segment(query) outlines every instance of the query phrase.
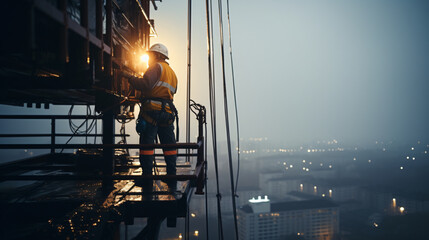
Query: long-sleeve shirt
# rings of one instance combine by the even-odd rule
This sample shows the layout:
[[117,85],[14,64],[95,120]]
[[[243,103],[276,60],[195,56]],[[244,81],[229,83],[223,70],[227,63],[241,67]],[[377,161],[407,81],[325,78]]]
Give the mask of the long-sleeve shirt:
[[155,86],[155,85],[160,79],[162,71],[161,67],[159,63],[155,63],[147,69],[147,70],[142,78],[137,77],[133,77],[129,79],[129,83],[136,89],[141,91],[143,96],[147,96],[151,94],[149,94]]

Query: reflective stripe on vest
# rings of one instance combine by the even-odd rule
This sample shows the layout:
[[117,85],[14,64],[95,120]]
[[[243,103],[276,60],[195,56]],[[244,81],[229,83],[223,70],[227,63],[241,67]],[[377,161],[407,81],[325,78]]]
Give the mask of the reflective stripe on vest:
[[[173,96],[177,90],[177,79],[176,75],[169,65],[165,62],[157,62],[158,66],[160,66],[161,70],[161,74],[159,79],[152,89],[149,95],[144,97],[151,98],[160,98],[169,100],[173,100]],[[157,111],[161,110],[162,103],[155,101],[146,102],[143,106],[143,110],[153,110]],[[167,108],[167,112],[171,112],[168,106]]]
[[156,87],[160,86],[168,88],[174,95],[176,92],[176,88],[175,88],[168,83],[166,82],[159,81],[155,84],[155,88]]

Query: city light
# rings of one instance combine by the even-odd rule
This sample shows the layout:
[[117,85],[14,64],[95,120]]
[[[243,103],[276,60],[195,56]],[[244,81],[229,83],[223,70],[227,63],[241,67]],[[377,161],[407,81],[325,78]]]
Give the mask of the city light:
[[405,210],[405,208],[404,207],[400,207],[399,209],[401,214],[403,214]]
[[181,233],[179,233],[179,239],[182,239],[183,238]]
[[199,235],[199,231],[197,230],[194,231],[194,236],[198,236]]
[[191,213],[191,217],[196,217],[196,214],[195,213]]

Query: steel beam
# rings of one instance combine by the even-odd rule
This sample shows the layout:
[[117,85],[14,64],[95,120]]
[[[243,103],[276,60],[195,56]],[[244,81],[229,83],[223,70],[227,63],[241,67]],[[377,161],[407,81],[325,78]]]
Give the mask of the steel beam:
[[193,175],[93,175],[81,175],[59,174],[54,175],[0,175],[0,181],[15,180],[41,180],[64,181],[78,181],[97,180],[101,180],[111,182],[114,180],[175,180],[180,181],[193,180],[197,180],[197,174]]
[[0,144],[0,149],[49,149],[53,147],[57,149],[75,149],[84,148],[91,149],[104,148],[127,149],[138,149],[142,147],[161,149],[162,148],[168,148],[191,149],[196,149],[200,146],[199,143],[177,143],[175,144],[57,144],[53,145],[49,144]]
[[[54,135],[50,134],[0,134],[0,138],[5,137],[5,138],[18,137],[51,137]],[[55,137],[72,137],[70,136],[77,137],[100,137],[104,135],[102,134],[54,134]],[[123,136],[128,137],[131,135],[127,134],[123,135],[124,134],[115,134],[115,137],[121,137]]]
[[[109,145],[114,145],[114,141],[115,137],[114,138],[115,128],[115,122],[113,110],[109,110],[103,113],[103,127],[102,125],[103,130],[103,162],[102,167],[103,175],[113,175],[114,171],[114,161],[115,163],[114,153],[115,149]],[[103,189],[108,189],[113,188],[113,182],[108,179],[103,179]]]

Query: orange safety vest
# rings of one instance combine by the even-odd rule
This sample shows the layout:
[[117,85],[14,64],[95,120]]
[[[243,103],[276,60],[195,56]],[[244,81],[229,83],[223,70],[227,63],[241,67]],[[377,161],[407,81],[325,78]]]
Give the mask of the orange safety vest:
[[[155,99],[164,99],[172,101],[173,97],[177,90],[177,79],[176,75],[171,67],[166,62],[162,61],[157,63],[161,68],[161,75],[158,81],[149,93],[145,98],[149,99],[143,103],[142,109],[145,111],[160,111],[162,108],[162,102]],[[165,110],[169,113],[173,113],[168,103],[166,106],[165,104]]]

